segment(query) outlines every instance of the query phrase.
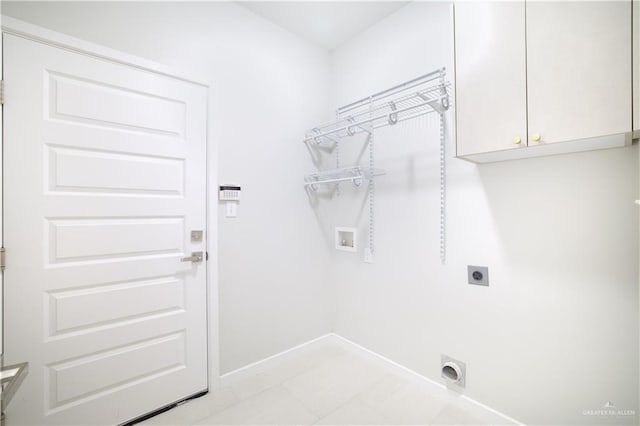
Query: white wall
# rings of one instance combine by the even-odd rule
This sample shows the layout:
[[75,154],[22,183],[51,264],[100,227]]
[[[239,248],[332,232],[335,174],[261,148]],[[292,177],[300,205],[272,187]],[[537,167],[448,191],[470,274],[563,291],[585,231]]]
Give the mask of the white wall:
[[[222,373],[232,370],[332,330],[435,380],[439,380],[439,357],[444,353],[465,361],[468,367],[467,395],[527,423],[613,423],[610,418],[583,417],[582,413],[612,401],[621,409],[638,409],[638,219],[632,201],[638,197],[638,148],[630,148],[477,166],[453,158],[451,137],[448,146],[448,262],[441,267],[438,252],[438,206],[437,119],[431,116],[383,130],[376,135],[377,164],[389,173],[379,181],[376,199],[376,259],[373,265],[361,263],[362,251],[356,255],[331,251],[333,225],[357,226],[365,232],[367,211],[365,192],[343,185],[343,195],[337,200],[308,200],[299,183],[312,164],[300,140],[304,130],[322,121],[331,108],[446,64],[452,70],[451,16],[447,4],[413,3],[328,55],[235,5],[227,3],[2,3],[2,13],[182,69],[191,69],[211,77],[210,137],[218,144],[220,180],[241,183],[244,189],[238,219],[219,218],[219,269]],[[466,285],[466,264],[489,265],[491,285],[488,289]],[[356,142],[342,154],[358,158],[361,146]],[[333,99],[326,98],[331,83]]]
[[[638,195],[638,147],[628,148],[478,166],[453,158],[454,146],[449,138],[447,166],[448,202],[447,220],[448,260],[442,267],[438,251],[439,211],[438,120],[430,116],[376,133],[376,165],[387,170],[387,175],[378,180],[376,196],[376,257],[374,265],[362,263],[362,256],[334,251],[330,280],[333,287],[335,332],[439,382],[440,354],[447,354],[467,363],[467,395],[528,424],[637,424],[638,418],[601,418],[583,415],[584,410],[597,410],[610,400],[620,409],[638,410],[638,213],[632,202]],[[451,7],[443,3],[412,3],[332,52],[333,100],[335,107],[444,65],[451,71],[453,61]],[[344,186],[344,195],[330,203],[321,203],[329,212],[321,217],[325,234],[335,225],[357,226],[364,232],[367,220],[365,191]],[[466,264],[489,266],[490,288],[466,285]],[[362,149],[362,143],[355,141],[349,150],[354,162]],[[347,156],[344,142],[341,157]]]
[[217,191],[211,191],[211,207],[219,209],[219,270],[221,369],[223,374],[331,331],[322,273],[308,274],[309,270],[323,271],[327,260],[327,252],[301,184],[302,176],[309,166],[306,149],[300,141],[305,129],[322,120],[327,109],[328,54],[233,3],[61,3],[3,2],[2,10],[4,14],[171,66],[208,76],[211,87],[209,139],[217,144],[220,183],[238,182],[244,189],[237,219],[225,219],[222,207],[217,207]]

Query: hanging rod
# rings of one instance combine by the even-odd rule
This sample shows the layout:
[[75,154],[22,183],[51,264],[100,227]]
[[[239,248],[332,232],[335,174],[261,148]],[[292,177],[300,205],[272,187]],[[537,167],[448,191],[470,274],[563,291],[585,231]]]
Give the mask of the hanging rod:
[[305,187],[309,187],[315,191],[318,184],[335,184],[346,181],[351,181],[356,186],[360,186],[365,179],[371,179],[377,176],[384,175],[386,172],[380,169],[371,169],[358,166],[351,166],[353,167],[342,168],[322,171],[305,176]]

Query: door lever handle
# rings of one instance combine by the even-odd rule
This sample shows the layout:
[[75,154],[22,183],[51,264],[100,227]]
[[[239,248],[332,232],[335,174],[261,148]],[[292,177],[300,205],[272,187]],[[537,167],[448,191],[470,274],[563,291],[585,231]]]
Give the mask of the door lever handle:
[[192,251],[191,256],[181,258],[182,263],[183,262],[188,262],[197,263],[202,262],[203,258],[203,254],[202,250],[197,252],[193,252]]

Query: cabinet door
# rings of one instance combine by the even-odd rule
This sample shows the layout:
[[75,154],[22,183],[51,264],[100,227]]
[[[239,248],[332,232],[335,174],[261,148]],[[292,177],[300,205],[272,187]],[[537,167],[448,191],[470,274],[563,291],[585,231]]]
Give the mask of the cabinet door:
[[526,146],[527,121],[526,116],[525,6],[523,2],[464,2],[455,3],[456,104],[457,132],[457,156],[517,148]]
[[529,144],[551,143],[626,132],[630,131],[632,126],[632,86],[631,46],[632,34],[631,1],[530,2],[526,2],[528,103]]

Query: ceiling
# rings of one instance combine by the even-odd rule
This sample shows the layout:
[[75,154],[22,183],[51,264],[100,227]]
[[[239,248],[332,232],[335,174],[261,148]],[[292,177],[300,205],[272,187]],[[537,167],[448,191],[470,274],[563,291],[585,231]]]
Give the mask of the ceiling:
[[278,1],[242,1],[238,3],[272,22],[296,34],[321,47],[331,50],[382,19],[409,3],[405,1],[301,1],[294,2]]

